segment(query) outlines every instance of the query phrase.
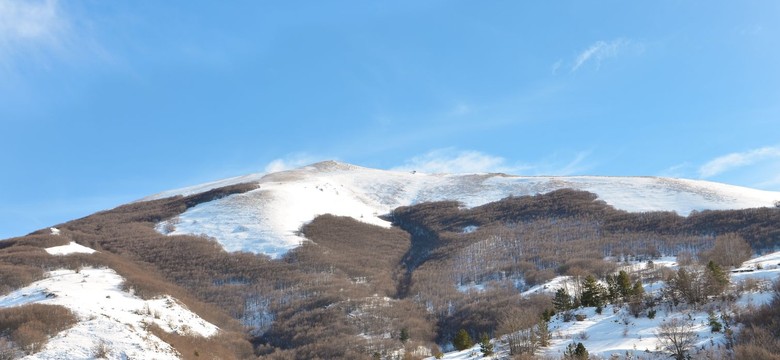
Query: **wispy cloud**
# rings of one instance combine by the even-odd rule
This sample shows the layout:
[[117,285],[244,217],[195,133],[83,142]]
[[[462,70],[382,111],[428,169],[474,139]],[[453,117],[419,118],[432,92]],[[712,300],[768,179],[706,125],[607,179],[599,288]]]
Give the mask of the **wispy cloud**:
[[409,171],[413,170],[428,173],[498,173],[536,175],[570,175],[580,173],[590,168],[586,161],[591,152],[586,151],[575,154],[573,159],[561,162],[553,156],[539,162],[530,164],[518,163],[513,163],[502,157],[471,150],[460,150],[453,148],[446,148],[431,151],[422,155],[415,156],[405,161],[403,165],[392,169],[400,171]]
[[51,50],[60,48],[70,29],[70,23],[56,0],[33,1],[15,0],[0,0],[0,61],[6,62],[19,55],[33,53],[44,49]]
[[551,67],[551,71],[553,75],[557,75],[560,69],[563,65],[563,61],[564,60],[560,59],[554,63],[553,64]]
[[689,169],[690,171],[692,166],[689,162],[684,162],[669,167],[660,171],[656,176],[666,177],[670,177],[679,178],[689,176]]
[[708,178],[739,168],[756,164],[760,162],[771,160],[780,159],[780,146],[769,146],[742,152],[737,152],[724,155],[716,158],[706,163],[699,168],[699,175],[704,178]]
[[319,157],[304,153],[294,153],[296,154],[291,154],[284,157],[273,160],[266,165],[264,171],[270,173],[294,169],[320,161],[327,159],[323,157]]
[[408,160],[401,166],[394,169],[403,171],[414,170],[429,173],[477,173],[500,172],[512,172],[523,169],[520,167],[508,165],[506,159],[496,156],[486,154],[476,151],[462,151],[452,148],[434,150],[422,155],[416,156]]
[[628,40],[620,38],[609,42],[605,41],[598,41],[589,46],[589,47],[577,55],[571,68],[571,72],[575,72],[588,62],[596,62],[597,69],[600,66],[602,61],[609,58],[618,56],[621,51],[632,43]]

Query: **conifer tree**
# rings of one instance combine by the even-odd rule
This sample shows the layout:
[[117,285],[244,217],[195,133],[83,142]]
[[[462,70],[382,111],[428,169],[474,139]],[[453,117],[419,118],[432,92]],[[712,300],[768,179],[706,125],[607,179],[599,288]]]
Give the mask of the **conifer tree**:
[[713,311],[709,311],[708,316],[708,318],[709,324],[711,328],[711,332],[715,333],[721,331],[723,327],[722,323],[718,320],[718,318]]
[[634,284],[631,291],[632,297],[640,299],[643,297],[645,292],[642,284],[640,280],[637,280]]
[[619,290],[621,298],[625,301],[630,297],[632,288],[629,275],[625,271],[621,270],[617,277],[617,286]]
[[564,359],[579,360],[588,360],[589,356],[588,352],[585,347],[580,341],[576,345],[573,343],[569,344],[564,352]]
[[579,342],[576,347],[574,351],[575,359],[580,360],[586,360],[590,357],[589,356],[588,352],[585,347],[581,342]]
[[602,306],[605,296],[606,291],[603,285],[599,284],[594,276],[588,275],[585,279],[581,298],[581,302],[582,306],[589,307]]
[[402,328],[400,332],[399,339],[402,343],[404,343],[410,339],[410,337],[409,330],[406,328]]
[[556,292],[552,301],[554,307],[556,311],[561,312],[566,311],[572,308],[572,298],[568,293],[565,288],[559,288]]
[[487,334],[483,333],[481,337],[480,346],[480,350],[485,358],[486,357],[494,354],[494,346],[490,341],[489,336],[488,338]]
[[541,347],[545,347],[549,346],[550,335],[549,324],[547,320],[541,319],[537,326],[537,329],[539,345]]
[[462,329],[458,331],[453,340],[453,344],[456,349],[460,351],[467,349],[473,346],[473,340],[465,329]]
[[707,278],[706,276],[707,294],[710,295],[718,295],[722,293],[726,288],[729,282],[729,278],[725,271],[718,264],[711,260],[707,263]]

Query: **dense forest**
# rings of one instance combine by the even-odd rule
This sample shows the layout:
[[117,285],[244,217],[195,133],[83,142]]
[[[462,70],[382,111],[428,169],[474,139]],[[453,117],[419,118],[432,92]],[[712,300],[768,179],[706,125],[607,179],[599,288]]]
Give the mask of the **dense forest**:
[[[616,210],[586,191],[562,190],[535,196],[512,197],[474,208],[465,208],[458,202],[434,202],[399,208],[384,217],[395,225],[390,229],[369,225],[350,218],[322,215],[300,229],[308,240],[278,260],[254,253],[226,253],[213,238],[185,235],[167,236],[155,231],[155,225],[201,203],[254,189],[254,185],[244,184],[214,190],[197,195],[134,203],[59,225],[59,237],[46,230],[0,242],[0,295],[31,283],[51,269],[106,265],[127,279],[124,286],[147,299],[168,293],[223,330],[216,339],[161,336],[183,354],[197,354],[221,358],[321,359],[418,358],[434,355],[463,333],[472,338],[513,334],[540,327],[539,321],[562,309],[552,295],[522,296],[522,291],[563,274],[583,279],[580,290],[570,294],[572,302],[589,302],[586,278],[616,281],[616,264],[630,260],[648,261],[665,255],[713,266],[702,271],[703,296],[712,295],[718,269],[738,265],[747,256],[776,249],[780,244],[780,208],[695,212],[686,217],[668,212],[632,213]],[[779,350],[777,339],[779,335],[777,306],[740,319],[749,327],[736,346],[741,351]],[[101,252],[91,255],[50,256],[42,248],[64,244],[71,240]],[[0,322],[0,338],[11,341],[24,322]],[[632,301],[626,286],[599,296],[612,301]],[[683,302],[696,303],[688,288],[679,287],[668,293]],[[680,274],[659,273],[654,276],[672,281]],[[468,291],[468,285],[482,284],[484,291]],[[529,350],[519,345],[516,356],[527,356]],[[626,274],[632,284],[636,274]],[[15,319],[26,319],[24,315],[14,314]]]

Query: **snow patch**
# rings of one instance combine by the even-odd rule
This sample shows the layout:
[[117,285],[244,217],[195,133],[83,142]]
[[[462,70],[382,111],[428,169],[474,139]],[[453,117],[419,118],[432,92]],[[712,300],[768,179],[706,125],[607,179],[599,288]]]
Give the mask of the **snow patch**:
[[111,269],[84,268],[78,272],[70,270],[57,270],[47,273],[48,277],[0,298],[0,307],[9,307],[35,303],[65,306],[80,318],[77,324],[50,339],[44,350],[25,359],[88,359],[93,357],[93,348],[103,342],[111,351],[109,358],[114,359],[144,358],[165,359],[179,359],[179,354],[171,346],[147,331],[149,324],[156,324],[164,331],[208,337],[218,333],[218,328],[199,317],[170,296],[149,300],[144,300],[120,289],[124,279]]
[[474,225],[470,225],[463,228],[462,233],[467,234],[475,232],[479,227]]
[[77,253],[93,254],[96,250],[81,245],[74,242],[70,242],[69,244],[60,246],[50,247],[45,249],[46,252],[52,255],[67,255]]
[[55,227],[51,227],[50,230],[51,234],[56,236],[61,234],[59,229]]

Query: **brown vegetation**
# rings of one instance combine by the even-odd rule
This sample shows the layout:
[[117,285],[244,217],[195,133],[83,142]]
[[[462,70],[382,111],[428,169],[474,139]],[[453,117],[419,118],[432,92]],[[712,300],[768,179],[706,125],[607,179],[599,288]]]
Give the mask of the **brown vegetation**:
[[77,322],[77,318],[68,309],[61,306],[36,304],[32,304],[11,308],[0,309],[0,338],[9,339],[20,349],[27,354],[32,354],[40,351],[46,343],[50,337],[72,326]]

